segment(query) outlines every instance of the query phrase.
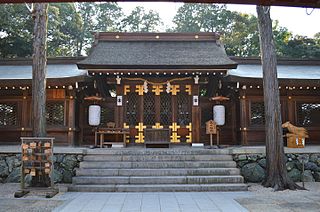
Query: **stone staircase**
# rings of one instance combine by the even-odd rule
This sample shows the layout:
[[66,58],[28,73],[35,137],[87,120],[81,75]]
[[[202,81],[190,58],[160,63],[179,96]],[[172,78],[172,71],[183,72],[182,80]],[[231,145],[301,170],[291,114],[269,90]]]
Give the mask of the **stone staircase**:
[[80,163],[80,168],[77,169],[72,185],[69,189],[70,191],[93,192],[162,192],[195,191],[242,191],[247,190],[247,185],[243,183],[243,178],[240,174],[240,172],[228,151],[223,149],[202,149],[180,148],[174,148],[170,149],[100,149],[88,150],[88,154],[84,157],[84,161]]

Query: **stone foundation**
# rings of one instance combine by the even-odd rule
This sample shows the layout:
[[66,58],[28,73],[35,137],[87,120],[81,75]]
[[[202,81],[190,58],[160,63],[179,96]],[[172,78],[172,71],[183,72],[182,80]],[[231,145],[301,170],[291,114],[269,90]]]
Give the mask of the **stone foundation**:
[[[286,166],[289,176],[295,181],[313,182],[315,181],[320,182],[320,153],[309,153],[301,154],[295,153],[291,153],[286,155]],[[265,154],[237,154],[232,157],[237,164],[237,167],[241,169],[241,174],[245,179],[246,182],[261,182],[265,179],[266,173],[266,158]],[[303,164],[297,159],[302,156],[308,160],[304,165],[304,173],[303,170]]]
[[[83,155],[79,154],[55,154],[53,157],[54,164],[54,168],[53,177],[55,183],[72,183],[72,177],[75,176],[75,168],[79,167],[79,163],[83,160]],[[20,168],[21,166],[21,154],[7,153],[9,154],[0,154],[0,183],[15,183],[20,182],[21,174]],[[26,180],[27,184],[31,179],[31,177],[27,175]]]

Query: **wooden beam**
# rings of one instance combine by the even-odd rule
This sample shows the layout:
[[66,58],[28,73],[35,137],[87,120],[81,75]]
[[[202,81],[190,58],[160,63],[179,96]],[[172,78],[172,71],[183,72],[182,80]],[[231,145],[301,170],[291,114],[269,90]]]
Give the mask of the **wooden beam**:
[[[210,3],[233,4],[249,4],[253,5],[274,6],[280,6],[299,7],[320,8],[320,4],[319,0],[294,0],[296,1],[288,0],[139,0],[139,2],[173,2],[196,3]],[[1,3],[25,3],[48,2],[101,2],[136,2],[133,0],[114,0],[110,1],[106,0],[1,0]]]

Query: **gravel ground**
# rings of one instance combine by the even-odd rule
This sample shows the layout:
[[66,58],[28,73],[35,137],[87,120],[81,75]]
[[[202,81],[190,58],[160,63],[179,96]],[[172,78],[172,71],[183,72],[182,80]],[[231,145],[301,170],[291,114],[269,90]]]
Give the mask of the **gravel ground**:
[[54,198],[50,199],[45,198],[45,193],[41,192],[32,192],[28,194],[21,198],[14,198],[14,192],[18,191],[20,187],[20,184],[15,183],[11,183],[1,184],[0,182],[0,212],[14,212],[18,211],[39,212],[47,212],[51,211],[63,203],[64,202],[58,199],[60,194],[56,195]]
[[[293,190],[275,191],[271,188],[266,188],[258,184],[250,184],[249,191],[252,192],[250,197],[238,199],[237,200],[239,203],[250,211],[259,212],[268,212],[272,211],[279,212],[293,211],[302,212],[320,211],[320,182],[313,182],[309,183],[305,183],[306,190]],[[301,182],[298,184],[302,186]]]

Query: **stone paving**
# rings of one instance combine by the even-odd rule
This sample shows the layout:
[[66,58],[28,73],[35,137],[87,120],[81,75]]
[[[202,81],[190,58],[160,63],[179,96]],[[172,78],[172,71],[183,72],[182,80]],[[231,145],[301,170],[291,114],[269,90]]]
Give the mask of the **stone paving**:
[[104,211],[113,212],[223,212],[221,211],[230,212],[244,212],[248,211],[233,199],[238,198],[245,198],[251,195],[249,192],[170,192],[148,193],[75,193],[69,192],[59,198],[64,198],[68,199],[65,204],[55,209],[54,212],[74,212],[78,211],[85,212],[93,211],[106,212]]

